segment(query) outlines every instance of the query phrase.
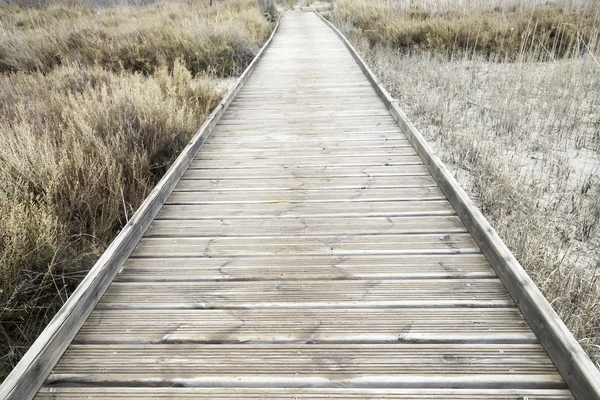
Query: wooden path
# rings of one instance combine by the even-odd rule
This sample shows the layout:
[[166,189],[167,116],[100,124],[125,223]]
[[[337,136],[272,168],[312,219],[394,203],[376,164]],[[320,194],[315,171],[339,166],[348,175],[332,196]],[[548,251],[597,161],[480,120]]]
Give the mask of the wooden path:
[[559,373],[457,215],[346,48],[330,28],[313,13],[285,13],[275,39],[251,77],[231,105],[120,272],[49,376],[36,398],[41,399],[67,398],[140,399],[158,398],[249,399],[571,399],[571,395]]

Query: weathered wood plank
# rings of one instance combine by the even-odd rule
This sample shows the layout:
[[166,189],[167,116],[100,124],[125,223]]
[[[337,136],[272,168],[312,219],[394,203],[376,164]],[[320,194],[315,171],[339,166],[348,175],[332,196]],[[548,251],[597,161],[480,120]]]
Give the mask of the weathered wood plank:
[[348,189],[291,190],[277,190],[245,191],[241,197],[239,191],[221,191],[215,190],[199,191],[174,191],[167,200],[167,204],[213,204],[222,203],[243,204],[266,203],[274,204],[279,203],[286,203],[290,204],[299,203],[309,204],[314,203],[341,203],[364,202],[387,202],[420,200],[425,201],[446,199],[438,186],[430,187],[370,189],[372,188]]
[[348,120],[346,118],[333,120],[329,118],[321,121],[315,121],[310,123],[290,122],[286,123],[282,122],[275,124],[267,120],[263,122],[254,122],[249,126],[240,121],[240,124],[220,124],[222,131],[232,131],[238,133],[259,130],[263,132],[278,132],[283,130],[287,132],[295,132],[301,135],[312,136],[318,137],[329,131],[337,132],[342,131],[350,132],[360,130],[362,131],[380,129],[384,130],[396,128],[398,126],[392,121],[378,121],[366,122],[358,120],[354,121]]
[[69,382],[81,384],[110,383],[114,385],[141,384],[211,386],[329,387],[333,386],[354,387],[400,387],[473,388],[479,387],[500,388],[508,387],[536,389],[547,388],[564,389],[564,383],[541,346],[534,344],[357,344],[351,346],[330,344],[296,345],[287,344],[203,345],[200,352],[196,344],[157,344],[144,345],[126,344],[86,345],[72,344],[65,353],[49,377],[48,384]]
[[498,279],[413,279],[411,280],[323,280],[245,281],[151,282],[114,282],[98,305],[98,309],[214,309],[283,308],[293,309],[316,308],[364,308],[425,307],[515,307]]
[[347,235],[313,236],[282,235],[272,236],[247,236],[233,237],[229,236],[213,237],[143,237],[130,257],[159,257],[164,256],[187,257],[210,256],[252,256],[288,254],[307,255],[398,254],[439,254],[480,253],[469,234],[461,233],[447,233],[445,234],[378,235]]
[[133,388],[129,387],[113,388],[56,388],[44,387],[36,398],[40,400],[57,399],[110,399],[119,400],[142,399],[200,399],[223,400],[259,399],[278,400],[302,399],[309,400],[329,400],[333,399],[352,400],[465,400],[473,399],[504,400],[526,399],[533,400],[574,400],[569,390],[553,389],[548,390],[510,389],[292,389],[228,388],[224,389],[204,388]]
[[[274,218],[348,217],[394,217],[427,216],[446,216],[455,215],[454,211],[446,201],[422,201],[418,200],[412,201],[383,202],[349,202],[340,207],[340,203],[316,203],[306,204],[301,202],[293,203],[283,200],[277,200],[270,203],[262,203],[248,204],[244,203],[230,204],[213,204],[165,205],[161,210],[156,219],[179,219],[190,220],[194,219],[259,218],[269,217]],[[238,196],[243,196],[245,190],[237,191]]]
[[211,142],[204,145],[203,150],[209,151],[238,152],[251,153],[265,150],[286,149],[294,149],[313,150],[339,148],[344,148],[350,150],[359,151],[363,149],[394,148],[412,147],[406,139],[367,139],[363,140],[333,139],[322,139],[311,141],[302,142],[294,141],[257,141],[248,143],[240,142]]
[[304,158],[291,160],[287,158],[280,159],[276,158],[270,159],[262,159],[258,156],[254,159],[239,159],[235,160],[213,159],[198,159],[193,163],[195,168],[246,168],[276,166],[292,166],[315,167],[338,166],[375,166],[404,165],[411,164],[422,165],[421,159],[416,155],[390,155],[383,157],[375,157],[371,156],[359,157],[338,157],[327,159],[320,157]]
[[219,130],[218,135],[212,138],[211,143],[228,143],[253,144],[272,141],[284,142],[311,143],[322,141],[326,138],[329,140],[343,140],[348,142],[398,139],[398,133],[397,128],[361,130],[332,128],[335,130],[329,130],[326,135],[314,135],[308,136],[302,135],[303,131],[293,131],[288,129],[284,130],[280,129],[274,132],[266,132],[260,129],[253,131],[240,132],[237,130],[226,130],[218,126],[214,129]]
[[405,165],[403,166],[376,166],[354,167],[308,167],[304,168],[296,167],[257,167],[250,169],[228,169],[230,168],[199,169],[193,168],[188,170],[182,179],[209,179],[214,180],[235,179],[258,180],[288,178],[315,178],[368,177],[396,177],[397,180],[401,180],[405,176],[418,176],[429,175],[427,169],[422,165]]
[[259,280],[352,279],[404,279],[449,278],[453,279],[464,278],[494,278],[495,274],[485,259],[481,254],[431,255],[404,255],[400,257],[396,255],[310,256],[291,255],[243,258],[237,257],[198,257],[176,258],[172,257],[130,258],[120,273],[115,277],[115,281],[190,281],[213,280]]
[[269,218],[268,224],[258,223],[254,218],[241,218],[225,219],[221,218],[197,220],[154,220],[146,233],[145,237],[162,237],[241,236],[308,235],[312,236],[333,235],[402,234],[416,234],[433,233],[443,235],[450,233],[465,233],[466,229],[458,217],[454,216],[440,217],[377,217],[367,218],[363,217],[317,218]]
[[248,190],[281,189],[291,189],[295,190],[304,189],[337,189],[386,188],[427,187],[433,187],[437,186],[434,180],[429,176],[405,176],[400,179],[394,176],[372,177],[367,176],[357,177],[301,178],[286,178],[256,179],[252,180],[248,179],[189,179],[181,180],[177,186],[177,191],[190,190],[236,190],[243,189]]
[[241,134],[239,138],[216,138],[207,144],[207,149],[230,151],[237,149],[248,152],[263,149],[274,149],[281,148],[285,149],[294,148],[299,146],[304,149],[341,148],[358,149],[362,148],[395,147],[404,147],[411,146],[406,138],[394,136],[393,132],[380,131],[380,135],[387,134],[387,136],[380,137],[374,136],[370,136],[362,137],[357,134],[351,136],[339,137],[316,137],[309,140],[300,140],[303,136],[295,136],[293,140],[271,141],[267,141],[260,137],[243,137]]
[[376,157],[386,157],[390,155],[414,155],[415,153],[412,147],[377,147],[373,148],[331,148],[305,149],[301,148],[263,149],[256,151],[247,152],[241,151],[202,151],[197,155],[196,159],[222,159],[226,160],[285,159],[290,159],[294,161],[298,159],[305,159],[322,158],[326,160],[333,158]]
[[291,313],[286,309],[221,310],[97,310],[92,313],[76,337],[73,343],[128,343],[132,344],[155,343],[338,343],[421,343],[429,342],[514,343],[535,343],[537,339],[515,308],[496,309],[492,308],[470,309],[466,308],[421,308],[417,319],[413,309],[302,309]]

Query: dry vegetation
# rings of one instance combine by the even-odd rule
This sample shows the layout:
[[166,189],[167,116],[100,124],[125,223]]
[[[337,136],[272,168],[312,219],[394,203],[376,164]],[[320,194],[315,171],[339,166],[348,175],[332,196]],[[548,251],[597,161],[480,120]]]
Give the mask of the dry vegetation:
[[536,6],[530,2],[524,1],[504,2],[484,8],[464,8],[466,1],[458,4],[463,4],[463,8],[446,7],[435,11],[424,5],[420,6],[418,1],[404,7],[400,1],[381,0],[374,2],[350,0],[340,0],[335,10],[335,20],[350,24],[366,38],[370,46],[382,46],[395,49],[407,55],[427,51],[452,57],[473,56],[477,55],[489,60],[520,60],[524,59],[551,60],[555,58],[577,56],[586,52],[586,44],[594,45],[598,39],[598,7],[592,0],[577,7],[550,3]]
[[116,72],[124,71],[150,74],[155,71],[160,61],[165,60],[170,66],[177,57],[183,60],[187,69],[194,75],[207,71],[223,77],[240,73],[251,60],[269,31],[269,27],[261,17],[258,9],[247,13],[248,1],[229,1],[217,4],[216,8],[209,11],[206,1],[200,0],[194,3],[161,3],[140,7],[112,7],[99,9],[88,5],[68,6],[57,4],[41,8],[24,7],[19,5],[5,6],[0,12],[0,22],[4,33],[0,42],[0,72],[35,71],[47,72],[58,66],[76,64],[80,66],[99,65]]
[[600,365],[600,155],[600,72],[599,55],[600,8],[594,0],[557,3],[470,1],[337,0],[328,16],[347,35],[403,109],[434,146],[439,155],[453,170],[459,181],[479,206],[595,362]]
[[272,26],[266,18],[274,16],[273,3],[265,0],[229,0],[208,8],[206,1],[186,3],[160,3],[134,7],[119,6],[95,7],[84,4],[54,4],[39,6],[16,4],[0,6],[0,190],[0,380],[12,368],[128,218],[135,210],[222,96],[214,78],[236,76],[247,66],[271,32]]

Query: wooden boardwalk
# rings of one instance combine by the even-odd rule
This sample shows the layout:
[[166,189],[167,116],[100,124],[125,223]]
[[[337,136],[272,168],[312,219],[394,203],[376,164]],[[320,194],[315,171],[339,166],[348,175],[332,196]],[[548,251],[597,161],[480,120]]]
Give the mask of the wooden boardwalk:
[[460,219],[341,40],[314,13],[286,12],[274,41],[193,162],[142,239],[41,388],[37,399],[74,398],[138,399],[155,398],[254,399],[571,399],[571,392]]

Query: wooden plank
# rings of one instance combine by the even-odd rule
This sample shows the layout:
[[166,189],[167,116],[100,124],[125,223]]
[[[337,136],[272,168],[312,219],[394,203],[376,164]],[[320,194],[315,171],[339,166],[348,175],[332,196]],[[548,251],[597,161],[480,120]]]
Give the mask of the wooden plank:
[[253,180],[247,179],[226,179],[222,180],[214,179],[185,179],[180,181],[177,187],[178,191],[189,190],[238,190],[291,189],[295,190],[302,189],[319,189],[323,188],[332,189],[338,189],[385,188],[426,187],[433,187],[437,186],[435,182],[431,176],[404,176],[400,179],[395,176],[373,177],[346,177],[302,178],[287,178],[257,179]]
[[240,90],[273,40],[274,35],[279,25],[279,21],[268,40],[252,62],[208,118],[165,175],[159,182],[119,234],[92,268],[77,289],[65,303],[18,364],[0,386],[0,398],[8,400],[19,400],[32,398],[42,384],[45,377],[52,369],[72,339],[127,258],[172,190],[191,162],[194,156],[221,118],[233,99]]
[[[387,121],[365,121],[357,120],[355,121],[345,118],[337,119],[325,118],[321,121],[315,121],[307,123],[302,122],[284,122],[274,123],[268,120],[261,122],[256,121],[249,126],[242,121],[237,124],[229,123],[220,124],[222,131],[243,132],[248,131],[259,130],[267,132],[272,131],[277,132],[283,130],[287,132],[296,132],[308,136],[320,136],[328,131],[352,131],[356,130],[391,129],[397,126],[393,120]],[[333,122],[336,126],[331,126]]]
[[182,179],[209,179],[213,180],[236,179],[248,179],[259,180],[279,178],[327,178],[350,177],[395,177],[399,180],[405,176],[416,176],[429,175],[429,173],[423,165],[405,165],[403,166],[376,166],[354,167],[323,167],[319,168],[313,167],[258,167],[250,169],[230,169],[228,168],[198,169],[193,168],[188,170]]
[[[338,99],[329,99],[321,100],[314,98],[315,102],[306,101],[302,103],[302,109],[307,111],[328,112],[342,112],[358,108],[364,111],[376,110],[381,108],[380,102],[365,102],[363,98],[355,99],[346,97],[344,103],[335,102]],[[258,113],[275,112],[292,113],[298,111],[299,102],[293,103],[291,102],[269,103],[265,101],[258,104],[246,101],[235,101],[231,104],[235,108],[235,112],[240,111],[240,112],[255,111]]]
[[35,399],[43,400],[60,398],[69,399],[110,399],[119,400],[142,399],[200,399],[223,400],[257,399],[280,400],[300,399],[313,400],[329,400],[333,399],[348,400],[468,400],[474,399],[501,400],[527,399],[532,400],[574,400],[569,391],[559,389],[541,390],[519,389],[301,389],[297,388],[283,389],[241,388],[136,388],[123,387],[119,388],[105,388],[101,387],[89,388],[58,388],[44,387]]
[[323,160],[327,163],[334,160],[339,159],[347,161],[355,158],[364,159],[371,159],[383,157],[390,160],[399,159],[403,157],[409,157],[415,155],[414,150],[406,147],[401,149],[394,149],[390,152],[385,149],[374,149],[373,151],[355,150],[353,149],[349,151],[341,150],[336,153],[333,148],[329,153],[327,151],[317,152],[309,152],[302,155],[300,150],[280,151],[263,151],[255,153],[247,154],[235,152],[229,153],[220,153],[201,152],[197,154],[196,159],[201,160],[221,160],[232,161],[269,160],[273,161],[282,160],[287,160],[294,164],[302,162],[313,161],[317,159]]
[[[190,220],[194,219],[237,218],[300,218],[323,217],[399,217],[422,216],[449,216],[454,215],[454,211],[449,205],[447,201],[423,201],[417,200],[413,201],[379,202],[349,202],[340,207],[340,203],[291,203],[285,200],[278,200],[270,203],[240,204],[219,204],[165,205],[157,216],[156,220],[167,219],[181,219]],[[247,193],[243,190],[235,192],[240,196]]]
[[309,142],[289,141],[255,141],[250,144],[242,142],[217,142],[211,141],[204,146],[202,150],[211,151],[219,151],[232,152],[236,151],[245,152],[256,152],[260,150],[287,149],[294,149],[298,148],[316,150],[326,148],[366,149],[379,148],[412,147],[406,139],[386,139],[382,138],[378,139],[351,140],[345,139],[323,139],[319,140],[314,140]]
[[305,149],[301,147],[295,148],[267,149],[263,149],[260,151],[238,151],[234,150],[230,151],[221,150],[217,151],[202,151],[195,157],[198,159],[209,160],[221,157],[228,160],[246,159],[250,158],[254,160],[257,156],[260,159],[266,158],[273,159],[290,157],[294,159],[303,158],[328,157],[376,157],[394,155],[411,155],[416,153],[412,147],[382,147],[348,148],[328,147],[330,148],[311,148]]
[[262,149],[258,151],[249,148],[250,151],[243,151],[235,149],[229,150],[206,150],[198,154],[197,159],[211,159],[220,158],[229,159],[266,158],[274,159],[279,158],[293,158],[294,160],[299,158],[332,157],[375,157],[393,155],[411,155],[415,154],[413,148],[409,146],[376,147],[350,148],[327,147],[323,148],[304,148],[300,146],[296,148]]
[[258,158],[254,159],[239,159],[235,160],[213,159],[197,159],[194,163],[194,168],[250,168],[255,167],[284,166],[321,167],[330,166],[374,166],[405,165],[409,164],[418,165],[422,163],[420,158],[416,155],[392,155],[384,157],[337,157],[325,160],[321,157],[305,158],[290,160],[289,158],[285,159],[262,159]]
[[600,399],[600,372],[592,362],[560,318],[489,223],[461,188],[448,169],[434,153],[423,137],[398,106],[390,95],[379,83],[375,76],[345,37],[332,25],[319,14],[321,18],[338,36],[344,43],[394,118],[448,198],[503,282],[544,346],[576,397],[581,400],[590,399]]
[[[369,104],[365,104],[362,98],[357,102],[351,102],[335,105],[334,101],[324,102],[315,104],[309,103],[307,107],[298,108],[297,104],[286,104],[284,101],[279,104],[269,104],[264,108],[254,103],[247,104],[243,102],[237,102],[232,110],[228,115],[229,119],[243,118],[247,116],[252,117],[265,115],[276,110],[281,112],[275,115],[270,114],[275,118],[282,117],[303,117],[307,115],[314,115],[319,117],[363,115],[368,116],[384,116],[389,117],[389,112],[381,107],[378,102]],[[293,91],[294,89],[288,86],[277,86],[282,89]]]
[[235,257],[157,258],[130,258],[119,274],[115,277],[115,281],[169,281],[236,280],[244,281],[251,280],[295,280],[318,279],[334,280],[349,279],[408,279],[447,278],[451,279],[468,278],[494,278],[495,274],[485,259],[481,254],[429,255],[404,255],[400,257],[395,255],[311,256],[288,255],[244,258]]
[[[241,134],[235,135],[230,134],[228,138],[226,134],[211,136],[210,143],[217,144],[240,145],[238,146],[253,145],[259,146],[268,143],[286,143],[300,145],[313,145],[314,143],[333,142],[342,142],[349,143],[353,145],[378,141],[382,141],[387,143],[387,141],[406,140],[402,136],[398,138],[398,133],[397,128],[390,130],[360,131],[348,132],[340,132],[336,134],[329,134],[325,137],[305,137],[292,135],[290,134],[286,135],[285,140],[276,140],[277,135],[272,133],[266,133],[262,132],[261,136]],[[218,125],[215,129],[217,131]]]
[[363,110],[353,110],[348,108],[338,111],[332,111],[328,109],[327,111],[319,111],[309,110],[281,112],[274,115],[270,113],[260,112],[253,110],[244,111],[240,110],[230,113],[226,117],[221,120],[226,121],[231,121],[231,125],[235,121],[240,121],[244,120],[249,122],[266,120],[269,119],[275,123],[293,118],[301,118],[307,121],[321,121],[332,118],[342,118],[351,120],[355,118],[375,118],[383,121],[387,121],[389,117],[389,111],[378,108]]
[[135,384],[242,387],[246,386],[295,387],[397,387],[474,388],[478,387],[497,388],[564,389],[564,382],[541,346],[536,344],[358,344],[351,346],[330,344],[296,345],[290,344],[202,345],[202,351],[194,344],[128,344],[84,345],[72,344],[65,353],[47,380],[48,384],[60,383],[128,385]]
[[285,308],[290,309],[321,308],[386,308],[409,307],[417,308],[442,307],[515,307],[498,279],[413,279],[411,280],[325,280],[261,281],[223,281],[171,282],[113,282],[98,305],[98,309],[211,309]]
[[241,197],[239,191],[220,191],[216,190],[198,191],[174,191],[167,200],[166,204],[211,204],[224,203],[239,204],[272,203],[321,203],[383,202],[420,200],[425,201],[446,199],[438,186],[433,187],[403,188],[395,188],[373,189],[369,188],[349,189],[291,190],[275,190],[245,191]]
[[288,254],[307,255],[395,254],[399,255],[410,254],[439,254],[478,253],[479,251],[469,234],[459,233],[449,233],[448,234],[374,235],[288,236],[279,235],[275,236],[209,237],[154,238],[144,237],[132,253],[131,257],[157,257],[164,256],[187,257],[210,256],[248,256]]
[[537,339],[516,308],[482,308],[478,309],[460,308],[420,308],[418,318],[413,309],[301,309],[292,313],[284,309],[229,310],[97,310],[92,313],[73,341],[78,344],[125,343],[133,344],[154,343],[293,343],[426,343],[430,342],[455,343],[535,343]]
[[339,90],[332,89],[320,91],[316,90],[306,90],[302,92],[292,93],[289,90],[276,92],[276,85],[274,89],[269,91],[241,93],[238,100],[267,100],[265,101],[274,100],[282,102],[288,101],[295,103],[304,99],[308,100],[318,98],[329,100],[333,97],[342,97],[346,98],[350,96],[361,96],[361,98],[374,101],[378,100],[376,95],[372,90],[365,87],[350,87]]
[[[247,132],[225,131],[220,130],[219,135],[212,139],[210,143],[233,143],[250,144],[263,143],[267,141],[280,142],[311,143],[322,141],[325,137],[315,135],[309,136],[301,135],[301,132],[294,132],[287,130],[279,130],[275,132],[265,132],[259,129]],[[339,129],[335,131],[326,132],[328,140],[342,140],[350,142],[360,142],[378,140],[390,140],[398,137],[397,126],[395,131],[391,129],[359,130],[349,130]]]
[[344,218],[283,218],[269,219],[267,224],[257,224],[256,219],[251,218],[187,220],[155,220],[147,231],[145,237],[188,237],[251,236],[294,235],[309,236],[337,235],[394,234],[419,234],[434,233],[442,236],[448,233],[465,233],[466,229],[458,217],[454,216],[428,217],[374,217],[370,218],[360,217]]
[[325,135],[336,138],[354,137],[355,134],[357,138],[370,138],[391,137],[383,132],[397,129],[397,125],[377,123],[367,124],[343,124],[340,119],[336,121],[332,121],[332,125],[317,124],[301,126],[295,126],[290,124],[274,126],[266,122],[263,124],[250,124],[245,126],[241,125],[237,126],[225,126],[219,125],[219,135],[228,139],[243,136],[251,136],[257,134],[270,134],[281,139],[288,137],[302,137],[315,140],[321,138]]

